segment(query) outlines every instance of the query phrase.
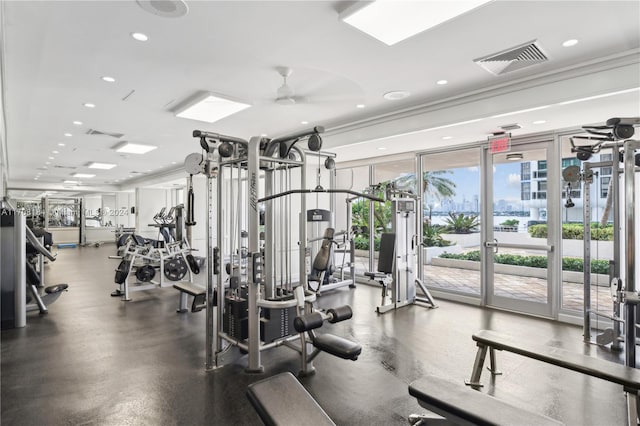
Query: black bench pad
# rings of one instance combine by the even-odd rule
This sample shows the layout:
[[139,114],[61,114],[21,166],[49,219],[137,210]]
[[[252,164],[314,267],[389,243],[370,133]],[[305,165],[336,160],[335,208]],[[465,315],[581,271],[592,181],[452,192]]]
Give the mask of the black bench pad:
[[473,340],[480,344],[521,355],[595,377],[622,385],[628,390],[636,392],[640,389],[640,370],[589,356],[549,346],[533,344],[526,342],[488,330],[481,330],[472,336]]
[[344,359],[356,360],[360,354],[362,349],[360,344],[338,336],[330,334],[323,334],[319,335],[316,335],[313,341],[313,345],[320,350]]
[[315,400],[290,372],[285,372],[252,384],[248,386],[247,397],[266,426],[310,425],[318,426],[335,424]]
[[536,426],[540,425],[562,425],[562,423],[545,416],[519,408],[485,394],[434,376],[428,376],[412,382],[409,386],[409,393],[417,399],[421,406],[442,416],[453,422],[464,424],[470,424],[483,426],[487,425],[503,425],[507,426],[520,425]]
[[174,283],[173,287],[178,290],[186,293],[192,296],[200,296],[206,294],[206,290],[201,287],[188,282],[179,282],[175,284]]

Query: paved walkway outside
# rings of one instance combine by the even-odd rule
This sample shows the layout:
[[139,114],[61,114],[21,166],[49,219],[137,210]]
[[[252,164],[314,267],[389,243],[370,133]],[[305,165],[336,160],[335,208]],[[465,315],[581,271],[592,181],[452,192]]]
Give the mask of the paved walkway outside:
[[[475,295],[480,295],[480,272],[471,270],[428,265],[425,265],[424,270],[425,283],[428,288],[441,289]],[[496,294],[500,296],[545,303],[547,299],[547,280],[538,278],[501,274],[494,274],[495,279],[494,283]],[[583,284],[563,281],[562,286],[562,309],[583,312]],[[609,313],[612,309],[612,300],[609,288],[592,285],[591,294],[592,308]],[[368,269],[368,258],[362,257],[356,257],[356,271],[361,274]]]

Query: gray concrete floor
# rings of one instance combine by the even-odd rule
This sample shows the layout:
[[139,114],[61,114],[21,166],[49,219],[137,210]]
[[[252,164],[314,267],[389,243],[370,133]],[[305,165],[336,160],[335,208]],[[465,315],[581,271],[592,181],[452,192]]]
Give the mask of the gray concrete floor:
[[[28,314],[28,327],[1,332],[1,421],[3,425],[220,425],[261,424],[245,396],[247,384],[283,371],[298,372],[298,354],[284,347],[263,352],[264,375],[251,375],[244,372],[245,357],[214,372],[204,372],[204,313],[176,315],[177,291],[168,288],[132,294],[134,300],[126,303],[108,295],[114,289],[113,272],[118,262],[106,258],[115,251],[114,245],[60,250],[58,261],[47,266],[47,283],[68,282],[70,287],[50,309],[49,315]],[[317,303],[321,308],[349,304],[355,312],[352,320],[324,326],[323,330],[359,341],[363,348],[361,357],[353,363],[321,353],[315,361],[317,374],[300,380],[338,425],[404,425],[409,414],[423,411],[407,392],[408,383],[430,373],[461,383],[470,374],[476,349],[470,334],[480,329],[491,329],[621,363],[621,354],[610,354],[606,349],[583,344],[579,327],[503,312],[443,301],[433,310],[412,305],[380,316],[373,312],[380,296],[378,288],[360,285],[356,290],[345,288],[324,294]],[[572,425],[621,425],[625,423],[625,402],[621,387],[515,355],[497,353],[503,375],[493,379],[483,376],[486,385],[481,391]],[[304,413],[300,413],[300,424],[304,424]]]

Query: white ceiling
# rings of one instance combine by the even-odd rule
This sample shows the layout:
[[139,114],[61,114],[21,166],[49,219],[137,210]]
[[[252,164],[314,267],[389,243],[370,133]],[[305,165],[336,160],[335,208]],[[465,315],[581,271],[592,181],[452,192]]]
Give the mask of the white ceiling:
[[[319,1],[188,1],[189,13],[181,18],[162,18],[142,10],[135,1],[3,1],[2,9],[4,82],[10,189],[58,188],[74,172],[87,172],[86,163],[93,161],[117,163],[117,167],[108,171],[95,170],[96,178],[81,180],[93,190],[126,188],[144,176],[163,176],[178,168],[186,155],[200,149],[190,133],[196,128],[246,138],[261,134],[274,136],[316,125],[326,126],[325,146],[337,152],[339,162],[485,139],[499,125],[518,122],[524,127],[514,135],[600,122],[612,116],[640,115],[640,91],[640,75],[632,75],[640,63],[640,1],[496,1],[390,47],[339,21],[338,13],[353,2]],[[175,117],[170,109],[202,89],[222,94],[253,104],[250,108],[211,125]],[[474,59],[537,39],[550,61],[498,77],[473,64]],[[455,110],[468,99],[488,90],[512,96],[507,102],[484,102],[493,112],[475,110],[474,122],[442,128],[469,119]],[[557,99],[567,72],[575,76],[593,67],[595,71],[565,90],[575,98],[606,92],[606,86],[625,93],[596,100],[559,106]],[[446,101],[450,112],[434,125],[414,119],[410,126],[390,119],[396,111],[422,111]],[[308,101],[291,107],[272,102],[282,81],[274,67],[287,66],[294,69],[288,83]],[[123,140],[159,146],[147,155],[122,157],[111,148]],[[544,77],[547,89],[519,93],[524,83]],[[381,95],[392,90],[407,90],[412,96],[400,101],[385,101]],[[120,138],[85,135],[89,129],[125,134]],[[495,118],[491,116],[539,106],[546,109]],[[613,58],[611,64],[623,56],[630,67],[607,65],[603,58]],[[133,31],[148,34],[148,42],[137,42],[129,36]],[[579,43],[570,49],[561,46],[566,39],[579,39]],[[101,76],[114,76],[116,83],[102,82]],[[85,101],[97,104],[93,110],[83,107]],[[440,78],[450,81],[445,86],[434,84]],[[531,125],[534,120],[547,120],[544,125]]]

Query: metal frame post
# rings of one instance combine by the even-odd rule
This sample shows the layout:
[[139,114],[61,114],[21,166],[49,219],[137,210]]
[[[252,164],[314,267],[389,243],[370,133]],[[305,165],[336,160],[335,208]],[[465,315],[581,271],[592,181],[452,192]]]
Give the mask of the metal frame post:
[[591,255],[590,251],[591,237],[591,228],[590,224],[591,218],[591,211],[590,200],[591,196],[590,191],[591,168],[589,163],[584,163],[583,176],[584,174],[583,197],[583,212],[584,234],[583,239],[584,243],[583,256],[583,301],[583,317],[584,321],[583,326],[583,338],[585,342],[591,342],[591,275]]
[[[635,179],[635,151],[640,145],[640,141],[630,140],[626,140],[624,144],[625,206],[625,278],[626,282],[625,288],[627,292],[636,292],[635,279],[635,216],[636,202]],[[630,367],[636,367],[636,334],[637,312],[637,305],[633,303],[625,303],[625,357],[626,365]]]

